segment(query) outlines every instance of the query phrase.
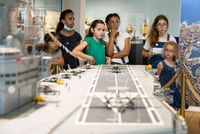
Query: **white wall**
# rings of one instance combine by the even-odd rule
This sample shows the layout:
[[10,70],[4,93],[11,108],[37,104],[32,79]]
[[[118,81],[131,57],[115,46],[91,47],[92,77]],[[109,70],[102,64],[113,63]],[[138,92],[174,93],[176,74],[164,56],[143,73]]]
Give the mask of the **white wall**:
[[34,0],[34,3],[36,7],[40,8],[44,8],[50,11],[56,11],[60,12],[61,10],[61,0]]
[[[79,32],[84,39],[85,33],[85,27],[84,29],[85,25],[84,26],[85,18],[85,2],[86,4],[85,0],[35,0],[35,5],[38,7],[45,8],[51,11],[56,11],[60,12],[62,10],[68,9],[72,9],[74,11],[75,15],[75,30]],[[61,1],[62,3],[62,8],[61,5]]]
[[73,11],[75,14],[75,30],[79,32],[81,35],[83,39],[85,36],[85,0],[63,0],[63,5],[62,10],[69,9],[73,10]]
[[131,23],[138,31],[143,20],[147,18],[150,26],[155,17],[159,14],[163,14],[167,16],[169,20],[169,33],[175,36],[179,36],[179,32],[180,12],[180,0],[86,0],[86,17],[90,17],[94,19],[99,18],[105,20],[106,15],[110,13],[114,13],[115,12],[119,14],[121,18],[121,24],[123,28],[122,29],[129,23]]

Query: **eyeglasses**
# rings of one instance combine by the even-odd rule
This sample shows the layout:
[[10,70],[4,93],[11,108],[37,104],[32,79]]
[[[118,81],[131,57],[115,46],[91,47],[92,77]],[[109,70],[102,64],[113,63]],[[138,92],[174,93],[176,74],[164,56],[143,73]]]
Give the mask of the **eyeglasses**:
[[161,24],[159,23],[158,22],[157,27],[167,27],[167,24],[165,23]]
[[165,49],[166,52],[174,53],[174,50],[170,49]]

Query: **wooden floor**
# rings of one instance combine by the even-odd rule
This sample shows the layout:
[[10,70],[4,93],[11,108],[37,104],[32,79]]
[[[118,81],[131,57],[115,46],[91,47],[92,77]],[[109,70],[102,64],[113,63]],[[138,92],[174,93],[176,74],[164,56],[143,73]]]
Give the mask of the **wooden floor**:
[[200,112],[196,112],[186,111],[185,115],[185,119],[188,126],[188,134],[200,134]]

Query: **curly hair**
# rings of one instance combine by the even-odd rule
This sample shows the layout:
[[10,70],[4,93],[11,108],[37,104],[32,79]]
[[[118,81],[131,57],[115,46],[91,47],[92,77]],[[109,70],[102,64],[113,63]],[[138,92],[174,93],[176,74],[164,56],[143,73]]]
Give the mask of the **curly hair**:
[[[179,58],[179,47],[177,43],[173,41],[168,41],[170,42],[166,42],[164,45],[163,50],[163,54],[164,54],[164,50],[165,52],[167,46],[169,45],[173,47],[175,56],[173,58],[174,61]],[[164,55],[164,56],[165,56],[166,55]]]
[[[105,21],[105,22],[108,26],[109,21],[111,17],[117,17],[120,21],[120,16],[116,13],[111,13],[107,15]],[[109,26],[108,29],[109,31]]]

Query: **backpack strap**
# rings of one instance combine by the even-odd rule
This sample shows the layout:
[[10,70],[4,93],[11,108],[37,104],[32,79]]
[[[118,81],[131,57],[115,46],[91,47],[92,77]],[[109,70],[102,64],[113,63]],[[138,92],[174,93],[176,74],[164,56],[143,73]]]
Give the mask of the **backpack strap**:
[[[115,40],[114,43],[114,44],[116,48],[117,51],[120,52],[120,50],[119,46],[116,45],[117,44]],[[122,63],[125,64],[125,60],[124,57],[121,57]],[[110,39],[110,31],[108,34],[108,35]]]
[[[120,51],[119,45],[118,47],[116,44],[116,42],[114,43],[116,48],[119,53]],[[125,61],[124,57],[121,57],[121,59],[123,63],[124,65],[125,63]]]
[[170,39],[170,35],[168,33],[167,37],[167,41],[171,40]]

